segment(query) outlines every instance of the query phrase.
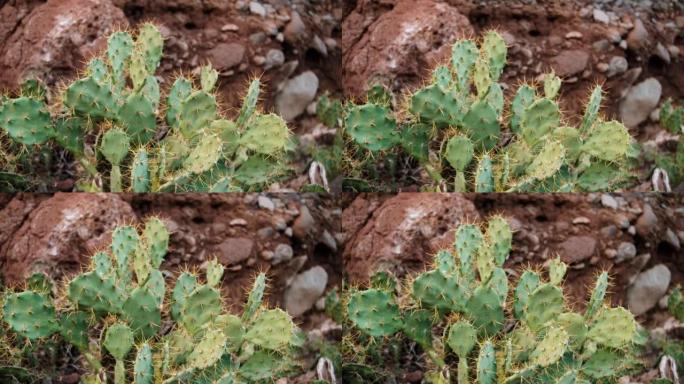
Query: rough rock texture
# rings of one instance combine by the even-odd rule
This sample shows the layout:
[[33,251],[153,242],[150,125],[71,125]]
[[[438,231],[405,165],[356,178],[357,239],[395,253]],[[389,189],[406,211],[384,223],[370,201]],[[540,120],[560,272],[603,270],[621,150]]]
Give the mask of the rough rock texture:
[[564,51],[552,59],[552,68],[558,76],[565,77],[573,76],[581,73],[587,66],[589,62],[590,56],[586,51],[580,50],[570,50],[568,51]]
[[[81,67],[81,63],[105,47],[108,34],[117,29],[127,27],[128,23],[122,10],[116,7],[108,0],[52,0],[35,8],[28,15],[15,10],[15,17],[21,17],[12,32],[0,31],[0,50],[3,54],[0,58],[0,87],[14,88],[24,77],[34,76],[41,77],[50,85],[64,76],[68,76]],[[13,7],[9,5],[0,11],[0,16],[11,15]]]
[[629,310],[636,315],[640,315],[645,313],[652,308],[656,306],[658,302],[667,291],[671,278],[671,273],[665,264],[659,264],[639,274],[636,278],[633,284],[629,287],[627,295],[627,305]]
[[286,311],[292,316],[300,316],[313,307],[316,302],[325,291],[328,280],[328,274],[324,268],[320,266],[315,266],[295,276],[285,292],[284,299]]
[[560,255],[561,259],[566,263],[571,264],[581,262],[591,258],[595,254],[597,242],[596,239],[590,236],[574,236],[569,238],[559,245]]
[[446,59],[452,44],[457,39],[474,35],[472,25],[457,9],[443,2],[428,0],[398,0],[392,10],[376,18],[372,8],[379,6],[375,1],[363,0],[358,2],[356,9],[346,18],[342,25],[343,67],[344,88],[352,96],[360,96],[366,89],[367,85],[377,79],[386,82],[394,88],[400,88],[403,84],[415,85],[419,84],[427,69],[433,67],[436,62]]
[[304,112],[309,104],[315,99],[319,85],[319,81],[315,73],[311,71],[307,71],[289,80],[283,84],[283,88],[278,94],[276,98],[276,107],[278,114],[282,116],[286,121],[291,121]]
[[621,121],[628,127],[635,127],[647,120],[652,111],[656,108],[660,100],[662,93],[662,86],[656,78],[649,78],[631,88],[620,104],[619,112]]
[[454,231],[459,224],[479,219],[479,215],[472,202],[458,194],[412,193],[403,193],[382,201],[379,195],[358,196],[344,212],[342,218],[342,226],[349,237],[343,251],[345,270],[351,283],[364,282],[378,269],[404,267],[422,267],[434,252],[453,243]]
[[[89,257],[93,251],[107,245],[111,240],[111,231],[116,225],[136,222],[137,219],[129,204],[114,194],[58,194],[38,204],[28,204],[25,208],[35,207],[12,233],[11,237],[0,239],[0,259],[4,259],[2,271],[4,281],[13,284],[21,282],[23,278],[36,271],[44,271],[54,275],[53,271],[71,271],[78,270],[83,261]],[[10,203],[0,214],[1,217],[13,220],[11,213],[22,204],[18,201]],[[9,223],[3,222],[0,226],[6,227]]]

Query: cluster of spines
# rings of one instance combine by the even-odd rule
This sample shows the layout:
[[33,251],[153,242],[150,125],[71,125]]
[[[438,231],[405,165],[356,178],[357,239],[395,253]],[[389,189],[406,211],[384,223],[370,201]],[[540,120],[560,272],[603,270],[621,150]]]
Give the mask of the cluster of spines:
[[[458,383],[476,382],[481,383],[565,382],[563,378],[573,378],[573,382],[586,383],[619,375],[623,366],[622,356],[628,355],[636,336],[636,323],[632,315],[622,307],[610,308],[603,305],[608,283],[608,273],[600,273],[584,314],[572,312],[566,306],[562,286],[567,267],[560,259],[552,260],[548,267],[548,280],[544,281],[539,271],[527,270],[521,274],[515,287],[509,295],[508,277],[503,267],[512,247],[512,233],[505,219],[497,216],[489,221],[484,231],[475,224],[464,224],[457,229],[454,250],[442,250],[435,255],[435,267],[408,282],[409,290],[404,293],[393,284],[378,284],[377,281],[395,281],[386,271],[372,277],[370,289],[353,289],[346,300],[346,315],[351,326],[372,338],[390,340],[402,334],[422,346],[436,368],[429,377],[443,377],[442,372],[448,372],[445,345],[458,357]],[[443,336],[436,337],[434,329],[443,329]],[[508,323],[514,324],[511,330],[503,328]],[[353,336],[346,341],[353,343]],[[506,318],[509,312],[513,319]]]
[[[248,382],[261,380],[265,369],[275,376],[288,360],[288,353],[294,342],[296,327],[288,314],[280,309],[265,309],[262,303],[266,282],[264,273],[256,278],[243,314],[239,316],[224,312],[219,285],[225,268],[215,260],[208,262],[204,283],[194,274],[185,271],[178,277],[170,295],[166,295],[166,283],[160,267],[168,249],[169,234],[162,220],[150,217],[140,231],[132,226],[120,226],[113,231],[111,250],[98,252],[93,256],[88,270],[69,281],[66,287],[68,305],[57,304],[64,301],[52,298],[52,288],[44,275],[32,276],[25,291],[5,294],[3,298],[2,318],[13,332],[30,340],[46,339],[58,331],[67,342],[77,347],[90,363],[93,375],[98,375],[103,365],[99,358],[106,350],[114,359],[115,384],[126,384],[130,356],[135,352],[131,367],[136,384],[215,376],[215,380],[228,376]],[[174,326],[169,335],[160,334],[162,307],[171,307],[170,313]],[[90,338],[95,329],[103,329],[101,345],[92,345]],[[223,364],[239,355],[242,363]],[[158,365],[157,356],[164,363]]]

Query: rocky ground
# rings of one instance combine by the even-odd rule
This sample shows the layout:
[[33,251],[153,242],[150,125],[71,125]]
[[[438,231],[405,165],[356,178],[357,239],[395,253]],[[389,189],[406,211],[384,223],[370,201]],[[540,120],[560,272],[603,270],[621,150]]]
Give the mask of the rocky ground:
[[[604,111],[607,117],[621,119],[643,146],[663,150],[676,146],[677,137],[668,133],[657,124],[658,108],[668,97],[680,102],[684,97],[684,54],[684,3],[677,1],[546,1],[524,0],[501,1],[495,0],[359,0],[348,3],[342,27],[342,64],[344,91],[348,96],[359,98],[370,83],[382,82],[398,94],[409,92],[421,84],[433,67],[447,59],[453,41],[460,38],[478,36],[484,31],[495,29],[502,33],[509,46],[509,58],[502,80],[510,98],[520,83],[537,79],[551,69],[564,79],[561,95],[561,107],[572,120],[579,120],[590,91],[598,82],[605,90]],[[637,189],[651,190],[643,174],[644,184]]]

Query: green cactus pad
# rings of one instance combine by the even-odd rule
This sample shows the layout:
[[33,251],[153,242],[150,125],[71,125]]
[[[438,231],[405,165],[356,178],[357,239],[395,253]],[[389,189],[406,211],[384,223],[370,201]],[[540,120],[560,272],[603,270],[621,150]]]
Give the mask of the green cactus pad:
[[254,114],[256,110],[261,84],[259,79],[254,79],[251,83],[245,96],[243,102],[240,112],[236,121],[238,127],[245,127],[248,122]]
[[488,150],[493,149],[499,141],[501,130],[498,120],[498,115],[495,109],[487,103],[478,101],[472,105],[470,109],[463,119],[463,127],[477,148]]
[[221,156],[221,150],[222,144],[220,138],[214,135],[204,135],[190,153],[183,163],[183,168],[187,173],[200,174],[209,170],[217,163]]
[[488,31],[485,35],[481,47],[481,55],[487,59],[491,78],[493,82],[497,82],[501,75],[506,64],[507,54],[507,46],[502,36],[497,31]]
[[538,287],[529,295],[527,307],[525,311],[525,323],[534,331],[539,331],[547,322],[556,318],[564,311],[564,300],[563,293],[561,289],[551,284],[543,284]]
[[618,307],[603,310],[596,316],[587,334],[587,339],[591,340],[599,344],[607,347],[618,348],[624,347],[633,341],[636,334],[636,323],[632,314],[624,308]]
[[471,162],[474,154],[474,146],[472,142],[468,137],[461,135],[455,135],[447,141],[444,157],[455,170],[461,172],[465,171],[465,170]]
[[346,131],[358,145],[373,152],[387,150],[398,143],[397,124],[388,108],[380,105],[370,104],[357,106],[350,109],[345,119]]
[[561,143],[554,141],[546,143],[538,155],[534,159],[527,169],[527,175],[531,178],[540,181],[544,180],[552,176],[558,172],[564,163],[565,159],[565,149]]
[[280,116],[273,114],[261,115],[256,116],[248,123],[245,131],[239,140],[240,145],[250,150],[260,154],[269,155],[279,153],[285,149],[289,139],[289,131],[285,122]]
[[9,294],[4,298],[3,313],[3,318],[14,332],[29,339],[33,340],[46,337],[51,335],[59,329],[55,314],[55,309],[47,295],[30,291],[13,294]]
[[202,90],[208,93],[211,93],[216,85],[218,78],[219,73],[210,65],[202,66],[201,70],[200,81]]
[[496,384],[496,379],[497,368],[496,365],[496,358],[494,346],[491,341],[485,341],[480,347],[480,348],[477,360],[477,384]]
[[105,252],[97,252],[91,259],[91,268],[96,274],[102,278],[106,278],[115,276],[115,271],[112,265],[110,256]]
[[44,102],[38,100],[25,97],[13,99],[0,104],[0,128],[4,128],[14,140],[25,145],[32,145],[44,143],[54,136],[55,132],[52,123],[50,114]]
[[[130,34],[126,32],[116,32],[109,36],[108,43],[107,54],[115,80],[118,82],[123,80],[124,75],[127,64],[132,54],[134,42]],[[121,83],[120,87],[121,89],[125,86]]]
[[500,297],[491,287],[481,286],[474,290],[470,298],[466,304],[466,311],[473,325],[478,331],[478,335],[494,335],[502,329],[504,322],[504,312],[503,307],[500,302]]
[[136,41],[136,49],[140,50],[143,54],[146,72],[152,74],[155,72],[161,60],[163,51],[163,38],[157,27],[150,23],[145,23],[139,28],[139,32]]
[[289,315],[280,309],[272,309],[259,313],[250,328],[244,336],[244,340],[266,349],[277,351],[281,351],[288,346],[294,335],[294,331],[295,327]]
[[538,274],[529,270],[525,270],[521,276],[515,289],[513,309],[515,317],[520,320],[523,319],[524,313],[525,310],[529,301],[529,295],[540,285],[540,278]]
[[372,289],[370,290],[356,292],[352,294],[347,305],[347,310],[349,318],[356,327],[371,336],[376,337],[388,336],[394,334],[402,328],[402,323],[398,305],[394,301],[391,295],[383,291]]
[[81,351],[87,351],[89,342],[88,332],[89,322],[89,316],[84,312],[77,311],[79,312],[63,313],[60,319],[60,333],[65,340],[75,346]]
[[122,310],[125,317],[134,333],[140,337],[147,339],[153,337],[157,332],[161,325],[161,313],[157,298],[144,288],[138,287],[133,290],[128,298],[123,305]]
[[178,77],[175,81],[169,92],[167,100],[166,122],[172,127],[178,129],[180,124],[179,119],[180,111],[183,105],[183,101],[189,97],[192,92],[192,83],[187,79],[183,77]]
[[474,259],[479,248],[484,240],[484,236],[481,231],[476,225],[470,224],[465,224],[458,227],[455,236],[455,244],[454,244],[460,263],[461,268],[460,269],[461,274],[468,282],[472,282],[474,277]]
[[154,370],[151,346],[147,343],[143,343],[138,349],[134,364],[134,376],[135,384],[153,384],[154,380]]
[[129,135],[132,143],[136,145],[149,143],[156,133],[156,115],[154,103],[141,94],[132,94],[127,99],[118,112],[118,119],[125,127],[126,131]]
[[446,335],[446,344],[458,355],[460,359],[467,359],[477,342],[477,333],[475,328],[469,323],[465,321],[459,321],[449,325],[448,332]]
[[455,126],[462,118],[461,106],[459,104],[457,95],[453,91],[445,90],[436,84],[422,89],[412,95],[409,111],[417,117],[419,121],[430,124],[434,124],[439,127],[450,126]]
[[246,323],[250,323],[252,322],[257,311],[261,307],[264,294],[266,287],[266,278],[265,274],[261,273],[256,276],[256,277],[253,283],[252,288],[248,296],[248,300],[244,308],[242,317],[242,321]]
[[565,329],[569,336],[569,341],[572,348],[579,350],[583,346],[588,330],[583,317],[577,313],[569,312],[560,315],[557,320],[557,323]]
[[219,263],[215,258],[209,261],[206,267],[207,284],[212,287],[215,287],[219,285],[223,277],[224,269],[223,265]]
[[560,125],[560,112],[557,104],[550,100],[546,99],[540,99],[531,104],[523,113],[520,125],[520,134],[529,146],[534,147],[540,141],[542,137],[550,133]]
[[22,97],[26,97],[38,100],[46,101],[48,90],[46,86],[40,79],[34,78],[30,78],[23,81],[20,87],[20,94]]
[[119,165],[127,155],[130,145],[130,138],[123,130],[116,128],[107,131],[103,134],[100,146],[100,151],[107,160],[107,161],[113,165]]
[[217,109],[217,104],[215,98],[210,94],[203,91],[195,91],[182,102],[179,109],[177,118],[179,121],[179,129],[181,133],[185,138],[190,139],[201,133],[203,129],[209,128],[212,121],[216,119]]
[[594,379],[598,379],[613,376],[617,374],[619,369],[622,365],[623,355],[611,350],[601,349],[596,352],[587,360],[582,364],[582,372]]
[[439,270],[434,270],[423,273],[414,280],[412,288],[412,296],[423,305],[443,311],[459,311],[463,310],[463,305],[467,298],[466,291],[460,284],[455,275],[444,276]]
[[136,193],[140,193],[149,192],[151,183],[150,174],[149,157],[147,151],[143,146],[135,152],[131,169],[131,190]]
[[36,272],[27,278],[26,283],[26,287],[28,291],[33,291],[37,293],[47,294],[50,295],[53,289],[53,283],[52,279],[45,274],[41,272]]
[[566,274],[567,269],[567,265],[558,257],[550,261],[549,268],[549,275],[550,283],[557,286],[560,286]]
[[588,304],[584,316],[586,320],[592,320],[593,318],[599,311],[603,306],[604,299],[607,291],[608,285],[608,273],[604,271],[599,275],[597,279]]
[[157,269],[152,269],[150,272],[146,282],[143,284],[144,289],[148,291],[155,299],[158,306],[161,306],[166,292],[166,287],[164,277],[161,271]]
[[86,70],[87,75],[90,76],[97,81],[101,83],[105,83],[109,81],[108,76],[108,70],[107,66],[102,59],[98,58],[93,58],[88,64]]
[[196,334],[204,325],[214,320],[221,312],[221,298],[219,292],[215,289],[205,285],[197,288],[189,295],[185,298],[185,302],[181,305],[180,320],[181,324],[192,334]]
[[510,123],[512,131],[517,134],[520,132],[520,124],[525,111],[534,102],[535,96],[535,92],[533,88],[528,85],[523,85],[518,88],[518,90],[512,102],[511,107],[511,111],[512,113]]
[[440,250],[435,256],[435,265],[437,270],[445,276],[454,274],[458,273],[458,268],[455,258],[453,254],[447,250]]
[[224,352],[226,343],[226,337],[221,330],[212,329],[208,329],[203,336],[199,343],[195,345],[192,351],[188,357],[188,366],[197,369],[202,369],[210,367],[220,359]]
[[484,154],[478,163],[476,168],[475,177],[475,193],[491,193],[495,191],[495,187],[493,165],[492,159],[488,154]]
[[470,77],[473,67],[477,61],[479,54],[476,44],[470,40],[461,40],[453,44],[451,58],[451,65],[457,76],[458,88],[460,92],[469,92]]
[[199,285],[196,277],[184,271],[178,278],[172,292],[171,313],[173,319],[177,321],[180,320],[181,314],[181,310],[187,298],[196,288]]
[[239,317],[232,314],[225,314],[217,317],[214,325],[222,330],[227,339],[227,349],[230,351],[235,351],[241,346],[244,338],[245,330]]
[[119,313],[123,304],[123,294],[112,278],[103,278],[93,271],[78,276],[69,283],[68,288],[68,296],[70,301],[80,307],[94,311],[97,314],[104,314],[108,313],[113,314]]
[[592,92],[592,93],[586,107],[580,130],[583,133],[590,132],[594,124],[597,119],[599,111],[601,106],[602,98],[602,89],[600,86],[596,86]]
[[501,216],[493,216],[488,221],[488,225],[486,235],[489,241],[489,246],[492,250],[496,266],[502,266],[508,257],[512,247],[512,233],[509,225],[506,219]]
[[143,239],[147,252],[149,256],[152,268],[158,269],[160,266],[168,250],[168,247],[170,235],[163,221],[156,217],[152,217],[146,220],[143,232]]
[[487,282],[486,285],[492,289],[498,295],[501,305],[503,306],[506,300],[508,293],[508,277],[505,270],[499,267],[494,267],[491,272],[491,276]]
[[404,313],[403,320],[404,324],[402,329],[404,333],[409,338],[425,348],[431,347],[432,343],[433,314],[429,310],[420,309],[418,310],[412,310]]
[[629,133],[623,124],[614,121],[597,124],[590,133],[589,137],[584,143],[582,147],[582,151],[591,155],[599,159],[611,162],[616,161],[625,157],[629,148],[631,140]]
[[477,99],[484,99],[491,86],[493,82],[490,72],[489,64],[487,61],[487,59],[481,56],[478,59],[475,65],[475,68],[473,76],[473,82],[475,86],[477,94]]
[[64,103],[68,107],[83,115],[93,118],[100,118],[115,119],[118,113],[119,107],[116,102],[113,91],[106,85],[97,82],[91,76],[78,80],[72,84],[67,88]]
[[415,158],[420,162],[425,162],[429,160],[429,146],[431,138],[433,134],[433,129],[431,125],[420,123],[415,124],[407,124],[403,126],[400,132],[400,143],[402,147],[407,153]]
[[86,134],[87,123],[81,118],[76,117],[72,118],[58,118],[55,122],[55,133],[54,138],[60,146],[68,150],[78,158],[82,157],[84,152],[84,138]]
[[112,234],[112,253],[116,262],[116,276],[122,286],[126,286],[131,278],[131,272],[129,268],[129,264],[133,258],[133,253],[139,247],[140,238],[137,231],[132,226],[121,226],[116,228]]
[[557,97],[561,87],[562,81],[555,73],[549,73],[544,76],[544,90],[545,98],[552,100]]
[[108,352],[117,360],[123,360],[133,347],[133,331],[125,324],[119,322],[108,327],[105,333],[103,345]]
[[537,366],[543,367],[547,367],[559,361],[566,351],[569,339],[567,331],[561,327],[551,327],[546,330],[544,338],[539,343],[530,356],[531,363]]
[[245,382],[257,382],[271,378],[278,374],[281,369],[282,359],[277,355],[262,350],[254,353],[241,365],[237,373],[247,381]]

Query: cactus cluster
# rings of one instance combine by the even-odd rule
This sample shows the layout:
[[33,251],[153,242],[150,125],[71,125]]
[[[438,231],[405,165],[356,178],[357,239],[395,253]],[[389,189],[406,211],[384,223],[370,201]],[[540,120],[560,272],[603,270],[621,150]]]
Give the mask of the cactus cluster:
[[[637,324],[632,314],[622,307],[611,308],[603,302],[609,285],[606,271],[600,274],[583,313],[575,313],[568,305],[562,286],[567,267],[560,259],[551,260],[546,278],[539,270],[527,269],[520,273],[515,286],[509,284],[509,272],[502,267],[512,248],[512,233],[505,219],[494,215],[486,225],[464,224],[457,229],[453,248],[439,251],[434,257],[434,268],[401,283],[387,272],[380,272],[373,276],[368,289],[353,288],[342,295],[341,304],[350,330],[343,340],[354,364],[348,364],[347,372],[359,373],[367,362],[377,359],[378,349],[399,354],[397,340],[405,339],[419,346],[430,361],[423,362],[432,369],[425,375],[428,383],[594,383],[617,378],[627,366],[634,351],[633,345],[637,334]],[[366,366],[366,369],[382,372],[385,368]]]
[[[66,297],[55,296],[44,275],[34,275],[23,292],[7,292],[2,299],[2,318],[12,332],[31,341],[46,339],[56,334],[77,348],[90,365],[91,374],[84,382],[103,383],[109,375],[115,384],[188,383],[250,383],[276,377],[284,377],[296,364],[293,353],[298,339],[296,327],[289,315],[280,309],[267,309],[262,303],[265,287],[265,274],[257,275],[243,314],[239,316],[224,310],[219,285],[223,276],[223,267],[215,260],[209,262],[204,279],[190,272],[181,272],[172,288],[167,289],[166,273],[159,269],[168,248],[169,234],[160,218],[149,218],[140,232],[133,226],[118,227],[113,231],[111,250],[95,253],[86,271],[71,279],[65,286]],[[114,367],[111,371],[105,365],[107,353],[113,358]]]
[[156,73],[162,57],[163,39],[155,25],[147,23],[141,26],[136,36],[124,31],[112,33],[109,38],[106,53],[89,61],[83,77],[66,86],[52,106],[47,103],[48,90],[35,80],[27,80],[17,98],[5,98],[0,105],[0,127],[17,145],[32,147],[53,143],[70,152],[83,166],[86,172],[80,181],[83,189],[101,189],[98,183],[91,182],[101,178],[99,170],[109,163],[109,189],[114,192],[125,190],[136,192],[161,191],[222,191],[260,188],[286,171],[284,154],[290,140],[288,126],[278,115],[259,113],[257,106],[261,83],[257,78],[251,82],[238,117],[234,122],[223,117],[214,92],[219,73],[209,66],[202,68],[198,86],[186,76],[177,76],[164,101]]
[[429,83],[408,96],[407,101],[394,103],[391,95],[378,84],[369,90],[366,103],[359,105],[351,103],[346,106],[343,131],[357,149],[364,151],[370,158],[384,158],[402,151],[421,165],[438,186],[448,185],[448,190],[485,192],[504,191],[590,191],[615,189],[630,176],[626,163],[632,140],[627,130],[620,122],[602,120],[599,113],[603,90],[598,85],[591,94],[580,127],[573,127],[563,118],[557,100],[562,80],[551,73],[544,76],[543,87],[525,83],[519,87],[506,109],[503,87],[498,83],[506,63],[507,48],[503,38],[495,31],[485,33],[479,48],[473,40],[460,40],[453,45],[450,64],[436,67]]

